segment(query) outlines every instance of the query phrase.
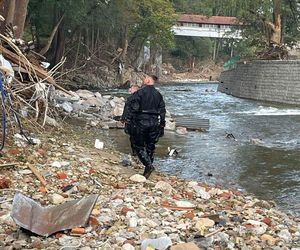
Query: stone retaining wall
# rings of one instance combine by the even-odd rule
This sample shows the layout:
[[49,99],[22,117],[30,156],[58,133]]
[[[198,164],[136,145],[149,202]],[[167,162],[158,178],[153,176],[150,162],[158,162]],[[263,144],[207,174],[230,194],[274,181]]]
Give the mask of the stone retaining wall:
[[218,91],[238,97],[266,101],[300,105],[300,63],[299,59],[294,61],[257,61],[241,63],[238,63],[236,68],[231,70],[225,71],[221,73]]

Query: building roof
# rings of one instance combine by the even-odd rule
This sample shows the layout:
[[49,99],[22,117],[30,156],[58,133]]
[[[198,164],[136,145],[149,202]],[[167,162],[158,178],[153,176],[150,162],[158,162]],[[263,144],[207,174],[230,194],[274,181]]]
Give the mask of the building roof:
[[205,24],[210,24],[229,25],[236,25],[239,23],[236,17],[220,16],[210,16],[197,15],[183,14],[179,16],[178,22],[192,23]]

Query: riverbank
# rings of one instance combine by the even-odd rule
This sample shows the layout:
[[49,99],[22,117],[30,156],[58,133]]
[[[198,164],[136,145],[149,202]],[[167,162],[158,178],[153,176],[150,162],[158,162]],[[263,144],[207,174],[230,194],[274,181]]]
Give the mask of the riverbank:
[[[41,141],[40,145],[22,148],[14,146],[7,147],[1,159],[1,164],[9,162],[16,162],[16,167],[1,167],[0,174],[2,182],[7,184],[4,189],[0,189],[0,249],[66,249],[69,245],[76,249],[142,249],[146,249],[145,244],[149,242],[158,249],[166,249],[172,243],[172,249],[198,249],[267,249],[297,249],[300,245],[300,232],[299,219],[287,215],[277,210],[272,203],[259,200],[247,194],[241,193],[236,190],[226,190],[221,187],[210,186],[192,181],[186,181],[173,176],[168,176],[157,172],[146,181],[140,176],[135,176],[143,172],[142,166],[114,149],[105,131],[99,132],[97,139],[104,142],[104,149],[94,149],[95,134],[76,126],[65,124],[64,129],[56,130],[50,130],[38,136]],[[18,189],[44,206],[64,203],[69,200],[78,199],[91,194],[100,194],[90,217],[88,225],[74,235],[74,231],[66,230],[47,237],[41,237],[22,231],[10,217],[12,198]],[[45,189],[26,166],[33,165],[41,172],[47,182]],[[175,245],[187,242],[192,242],[180,248]]]

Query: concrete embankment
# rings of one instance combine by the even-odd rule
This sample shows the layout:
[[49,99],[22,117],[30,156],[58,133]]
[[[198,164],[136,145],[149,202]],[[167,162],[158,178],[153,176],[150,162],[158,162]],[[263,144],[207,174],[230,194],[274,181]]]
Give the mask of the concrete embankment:
[[238,63],[235,69],[222,72],[220,78],[220,83],[218,89],[218,91],[238,97],[266,101],[290,104],[300,105],[300,61],[296,60],[294,61],[262,61],[244,62]]

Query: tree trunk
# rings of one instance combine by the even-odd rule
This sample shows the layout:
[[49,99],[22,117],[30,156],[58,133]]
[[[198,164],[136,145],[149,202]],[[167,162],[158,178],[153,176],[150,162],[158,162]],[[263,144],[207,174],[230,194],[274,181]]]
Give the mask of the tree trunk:
[[65,34],[63,29],[62,28],[63,22],[58,31],[57,40],[57,46],[55,51],[54,62],[53,60],[53,65],[55,65],[60,62],[60,61],[63,56],[65,48]]
[[63,14],[59,21],[54,28],[50,36],[46,45],[40,52],[41,55],[45,55],[49,49],[51,45],[57,31],[64,17],[64,14]]
[[[14,18],[13,25],[16,26],[17,26],[17,28],[15,32],[15,36],[16,38],[20,38],[23,36],[25,24],[27,13],[27,8],[29,1],[30,0],[17,0],[17,4],[15,6]],[[11,2],[13,2],[12,0]]]
[[0,33],[4,33],[5,29],[5,25],[10,24],[14,26],[18,26],[14,33],[16,38],[21,38],[23,34],[27,13],[27,8],[29,1],[30,0],[3,0],[1,1],[0,2],[0,14],[5,18],[5,22],[1,22],[0,29]]
[[14,20],[15,9],[16,3],[15,5],[15,0],[10,0],[8,5],[8,9],[6,9],[7,13],[6,18],[6,24],[13,24]]
[[282,0],[273,0],[273,23],[269,23],[269,26],[271,29],[270,43],[271,43],[279,45],[282,43]]

